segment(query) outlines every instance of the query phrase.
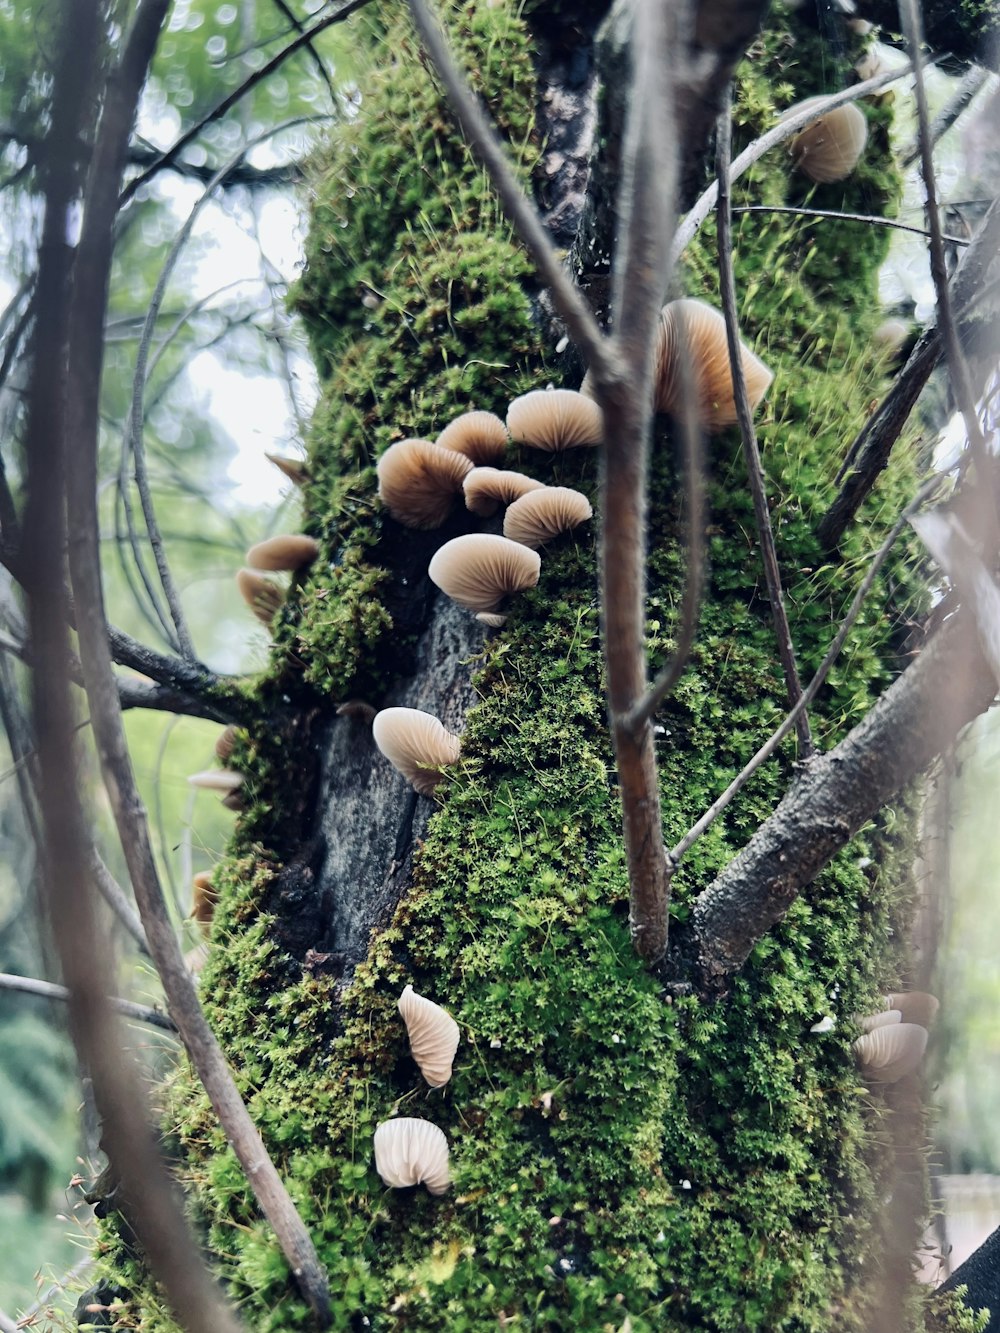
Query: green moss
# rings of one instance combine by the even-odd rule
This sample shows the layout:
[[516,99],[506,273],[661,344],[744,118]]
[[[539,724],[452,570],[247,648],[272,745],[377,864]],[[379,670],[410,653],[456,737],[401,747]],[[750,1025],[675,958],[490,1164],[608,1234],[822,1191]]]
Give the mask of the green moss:
[[[878,1200],[887,1183],[877,1098],[858,1086],[849,1020],[899,975],[892,941],[909,911],[908,802],[862,832],[758,946],[725,1002],[667,998],[632,950],[613,756],[604,720],[593,531],[583,528],[545,550],[539,588],[517,599],[506,627],[483,647],[461,753],[417,857],[413,885],[343,995],[329,978],[300,973],[278,949],[268,907],[279,872],[280,808],[289,778],[287,743],[248,737],[238,759],[255,775],[238,851],[215,876],[221,892],[203,995],[242,1089],[330,1271],[335,1327],[398,1330],[578,1329],[865,1330]],[[527,289],[529,271],[444,112],[397,11],[379,12],[382,40],[358,119],[340,128],[318,183],[309,264],[299,295],[327,380],[313,430],[309,522],[325,553],[277,626],[277,682],[295,672],[332,699],[388,671],[387,567],[371,462],[394,438],[431,433],[469,404],[493,409],[546,376]],[[903,449],[836,568],[823,563],[812,531],[832,493],[835,464],[884,378],[867,338],[875,315],[867,305],[884,238],[775,216],[742,215],[736,248],[745,330],[777,373],[760,425],[796,648],[806,674],[819,662],[862,568],[910,485],[916,461]],[[671,842],[705,809],[783,715],[783,689],[755,553],[752,512],[737,437],[727,433],[712,445],[710,573],[699,639],[680,685],[658,715],[665,836]],[[308,1329],[310,1320],[201,1092],[183,1067],[168,1090],[167,1129],[207,1245],[249,1324],[262,1333]],[[813,715],[819,741],[831,745],[861,717],[896,669],[893,650],[916,587],[904,555],[877,586]],[[516,16],[481,4],[448,11],[483,93],[529,169],[534,157],[529,35]],[[648,651],[653,667],[674,648],[685,565],[674,442],[664,428],[653,453]],[[773,809],[791,774],[792,740],[696,845],[675,879],[674,923],[682,928],[692,901]],[[444,1198],[384,1190],[371,1159],[375,1124],[396,1113],[426,1117],[443,1127],[451,1145],[454,1185]],[[753,134],[774,107],[813,91],[814,39],[778,24],[741,80],[740,125]],[[455,1075],[444,1090],[427,1091],[409,1055],[395,1001],[404,983],[447,1004],[463,1027]],[[110,1234],[107,1264],[127,1291],[118,1326],[162,1333],[173,1326]],[[595,459],[586,451],[553,459],[525,450],[514,466],[595,493]],[[756,169],[743,198],[775,202],[802,196],[781,159]],[[851,208],[878,183],[886,207],[894,189],[877,136],[870,166],[838,195]],[[715,299],[711,227],[687,256],[689,290]],[[839,1018],[831,1033],[809,1030],[827,1012]]]

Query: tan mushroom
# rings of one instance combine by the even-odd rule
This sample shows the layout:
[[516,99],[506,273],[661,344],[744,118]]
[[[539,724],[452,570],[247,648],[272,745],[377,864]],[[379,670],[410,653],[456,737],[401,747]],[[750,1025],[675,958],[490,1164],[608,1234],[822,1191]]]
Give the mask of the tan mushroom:
[[225,793],[235,792],[243,784],[244,776],[241,772],[221,768],[201,771],[191,775],[187,778],[188,784],[197,788]]
[[504,518],[503,533],[505,537],[529,547],[536,549],[591,518],[593,513],[590,503],[582,493],[567,487],[544,487],[524,495],[509,507]]
[[[854,103],[847,103],[820,117],[807,126],[790,140],[788,150],[795,166],[812,180],[819,183],[832,183],[846,178],[856,167],[866,144],[868,127],[864,113]],[[791,107],[782,114],[781,121],[824,100],[819,97],[812,97]]]
[[508,616],[500,613],[486,612],[480,612],[475,615],[476,620],[490,628],[500,628],[507,622]]
[[233,752],[237,737],[237,727],[231,724],[226,726],[215,742],[214,750],[217,759],[225,766]]
[[590,397],[575,391],[562,389],[550,389],[529,392],[510,403],[507,414],[507,426],[512,439],[549,451],[561,451],[571,447],[600,445],[603,437],[603,417],[600,409]]
[[373,721],[377,713],[377,709],[366,701],[359,699],[350,699],[339,705],[335,712],[337,716],[355,717],[369,723]]
[[242,596],[258,620],[269,627],[285,602],[285,594],[282,588],[272,581],[248,569],[240,569],[236,576],[237,585]]
[[407,1029],[412,1056],[428,1084],[434,1088],[443,1086],[451,1079],[454,1056],[461,1037],[457,1022],[440,1005],[416,993],[411,985],[406,985],[398,1001],[398,1007]]
[[866,1034],[881,1027],[896,1025],[902,1021],[902,1012],[896,1008],[875,1014],[862,1016],[857,1019],[858,1024]]
[[239,791],[234,791],[227,794],[221,798],[220,804],[228,810],[235,812],[241,812],[245,807],[244,801]]
[[444,766],[457,762],[460,752],[460,738],[447,730],[436,717],[420,710],[392,706],[379,712],[372,723],[373,736],[378,749],[419,794],[431,796],[444,775],[440,771]]
[[497,612],[505,595],[536,586],[540,573],[540,557],[528,548],[507,538],[488,534],[471,534],[447,541],[435,554],[430,563],[428,571],[431,580],[449,597],[460,605],[474,612]]
[[298,486],[304,485],[310,478],[306,464],[300,460],[268,452],[264,456],[277,467],[281,472]]
[[490,467],[475,467],[465,478],[463,484],[466,505],[469,510],[485,517],[494,514],[500,504],[508,504],[526,494],[542,488],[544,484],[518,471],[503,470]]
[[249,549],[246,556],[246,564],[254,569],[273,571],[293,571],[313,562],[319,555],[319,545],[313,538],[299,534],[279,534],[256,544]]
[[901,993],[892,993],[885,997],[887,1010],[900,1010],[902,1017],[902,1022],[917,1024],[929,1028],[935,1020],[940,1006],[939,1000],[933,994],[917,991]]
[[378,460],[379,495],[395,519],[405,526],[421,529],[435,528],[445,522],[452,507],[454,496],[461,491],[464,477],[472,470],[473,464],[464,455],[424,440],[410,439],[390,446]]
[[473,411],[461,415],[451,422],[438,437],[436,442],[438,446],[460,453],[477,466],[499,462],[503,458],[508,441],[507,431],[503,421],[493,413],[482,411]]
[[[725,319],[721,313],[700,300],[685,298],[666,304],[661,312],[654,368],[654,390],[656,411],[676,413],[681,403],[680,341],[683,337],[689,353],[693,383],[697,398],[699,421],[708,432],[715,432],[737,422]],[[747,346],[741,343],[741,362],[751,409],[757,408],[773,379],[773,374]]]
[[218,900],[218,891],[212,883],[211,875],[206,872],[199,872],[193,879],[191,919],[197,922],[203,934],[207,937]]
[[374,1136],[374,1148],[376,1169],[385,1184],[393,1189],[423,1184],[432,1195],[443,1195],[450,1185],[448,1144],[444,1132],[428,1121],[415,1118],[399,1117],[378,1124]]
[[855,1040],[852,1045],[863,1078],[868,1082],[893,1083],[914,1072],[922,1059],[927,1046],[928,1032],[921,1026],[910,1023],[899,1023],[892,1025],[879,1027]]

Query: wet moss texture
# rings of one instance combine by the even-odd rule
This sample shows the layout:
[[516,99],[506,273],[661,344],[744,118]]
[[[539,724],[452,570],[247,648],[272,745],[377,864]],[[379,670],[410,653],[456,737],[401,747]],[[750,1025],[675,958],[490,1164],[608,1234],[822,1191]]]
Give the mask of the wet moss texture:
[[[258,805],[215,878],[222,895],[202,992],[248,1102],[329,1268],[336,1329],[417,1330],[865,1330],[878,1277],[876,1204],[885,1182],[883,1099],[860,1085],[850,1051],[852,1016],[901,979],[895,946],[910,902],[910,811],[904,799],[856,839],[760,944],[724,1002],[668,996],[632,953],[613,758],[605,725],[592,526],[544,550],[540,586],[515,600],[507,625],[483,642],[459,765],[449,773],[405,898],[343,994],[334,978],[303,971],[281,953],[270,916],[285,769],[262,740],[245,742]],[[470,405],[502,412],[511,397],[554,377],[535,328],[531,270],[446,112],[398,5],[356,19],[371,54],[358,115],[338,128],[316,169],[307,267],[297,295],[325,381],[312,433],[306,522],[328,554],[303,583],[278,629],[271,689],[291,656],[328,706],[363,688],[376,701],[390,678],[395,617],[380,596],[388,576],[378,557],[387,521],[374,497],[373,459],[395,439],[431,435]],[[796,647],[805,675],[817,665],[871,553],[892,521],[920,463],[914,441],[902,448],[835,565],[824,561],[813,534],[844,450],[887,378],[871,340],[883,231],[771,214],[740,214],[735,233],[744,335],[776,373],[758,422]],[[729,431],[711,443],[710,571],[698,643],[677,691],[656,717],[667,843],[683,834],[779,721],[785,707],[738,438]],[[249,1325],[260,1333],[309,1329],[308,1314],[204,1098],[183,1066],[165,1091],[165,1130],[212,1260]],[[528,182],[537,163],[531,32],[514,7],[480,2],[449,7],[450,32]],[[826,748],[858,721],[894,674],[920,582],[904,550],[875,589],[814,712],[815,738]],[[680,480],[668,422],[655,439],[650,533],[649,660],[657,664],[672,650],[685,571]],[[809,188],[778,151],[738,187],[736,203],[794,203],[891,213],[898,186],[887,156],[888,107],[867,106],[872,132],[863,167],[845,184]],[[789,102],[819,90],[820,38],[777,17],[740,70],[737,133],[752,138]],[[776,805],[796,759],[791,741],[694,848],[676,878],[673,927],[682,930],[692,901]],[[373,1167],[373,1128],[395,1113],[432,1119],[449,1137],[454,1185],[444,1198],[385,1189]],[[410,1056],[395,1001],[405,983],[449,1007],[463,1029],[454,1078],[442,1091],[427,1090]],[[122,1291],[116,1327],[163,1333],[174,1325],[110,1227],[103,1262]],[[593,452],[553,456],[511,449],[512,466],[595,494]],[[684,262],[687,290],[717,304],[713,225],[707,224]],[[912,1327],[931,1318],[914,1296]],[[810,1031],[827,1014],[833,1031]]]

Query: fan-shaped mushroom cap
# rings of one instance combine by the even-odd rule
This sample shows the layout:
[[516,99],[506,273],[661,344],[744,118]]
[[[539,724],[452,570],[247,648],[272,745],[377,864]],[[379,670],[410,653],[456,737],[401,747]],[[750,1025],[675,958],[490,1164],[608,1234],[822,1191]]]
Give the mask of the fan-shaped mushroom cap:
[[399,1117],[378,1124],[374,1136],[374,1147],[376,1168],[384,1183],[393,1188],[404,1188],[423,1183],[430,1194],[441,1195],[446,1192],[450,1184],[448,1165],[449,1151],[445,1135],[438,1127],[427,1121],[415,1118]]
[[486,518],[496,512],[499,504],[508,504],[528,493],[542,488],[544,484],[519,472],[498,469],[491,467],[476,467],[464,478],[463,487],[467,509]]
[[285,596],[283,589],[272,581],[247,569],[240,569],[236,576],[237,585],[241,594],[257,619],[267,626],[271,625],[275,616],[284,604]]
[[480,612],[475,615],[476,620],[490,628],[500,628],[506,623],[508,616],[504,614],[489,612]]
[[451,1077],[454,1056],[460,1039],[460,1031],[457,1023],[439,1004],[417,994],[409,984],[404,989],[398,1001],[398,1007],[407,1029],[411,1052],[427,1083],[434,1088],[443,1086]]
[[901,1011],[902,1021],[928,1027],[932,1025],[940,1007],[940,1002],[934,995],[924,992],[915,991],[902,993],[894,993],[886,996],[886,1008]]
[[[699,420],[706,430],[714,432],[737,422],[725,319],[721,313],[700,300],[685,298],[667,304],[662,308],[654,362],[654,400],[657,411],[675,413],[680,407],[681,379],[679,357],[680,338],[684,339],[689,351],[693,382],[697,395]],[[751,409],[757,408],[773,379],[773,373],[748,347],[741,343],[741,361]]]
[[600,409],[592,399],[576,391],[562,389],[531,391],[510,403],[507,414],[507,426],[512,438],[548,451],[561,451],[570,447],[599,445],[603,437],[603,417]]
[[504,518],[503,533],[505,537],[532,548],[538,548],[562,533],[568,531],[591,518],[593,513],[590,503],[582,493],[567,487],[544,487],[524,495],[509,507]]
[[214,747],[216,757],[224,766],[232,754],[236,742],[237,730],[236,725],[230,724],[225,727],[216,740]]
[[198,788],[228,793],[237,790],[242,784],[245,776],[239,772],[220,768],[207,770],[190,775],[187,780],[189,784]]
[[297,459],[268,452],[264,456],[275,465],[280,471],[297,485],[302,487],[309,478],[307,466],[303,461]]
[[[846,178],[856,166],[864,149],[867,138],[868,126],[864,113],[853,103],[847,103],[831,111],[813,122],[790,140],[788,150],[796,167],[814,181],[821,183],[832,183]],[[783,113],[781,119],[785,119],[816,104],[821,98],[813,97],[800,102]]]
[[852,1046],[859,1063],[862,1076],[869,1082],[892,1083],[915,1071],[924,1055],[928,1038],[926,1029],[913,1023],[901,1023],[879,1027],[855,1040]]
[[477,466],[499,462],[503,458],[508,441],[507,431],[503,421],[493,413],[482,411],[473,411],[461,415],[451,422],[439,436],[436,442],[438,446],[460,453]]
[[875,1014],[862,1016],[857,1019],[858,1024],[866,1034],[881,1027],[896,1025],[902,1021],[902,1012],[896,1008]]
[[218,900],[218,891],[212,883],[211,876],[208,872],[200,872],[194,876],[193,882],[191,918],[199,924],[206,935],[214,915],[215,908]]
[[460,605],[474,612],[496,612],[505,595],[536,586],[540,573],[540,556],[526,547],[505,537],[488,534],[470,534],[447,541],[433,556],[428,569],[431,580],[449,597]]
[[410,439],[391,445],[380,457],[377,464],[380,496],[394,518],[405,526],[423,529],[435,528],[444,523],[452,506],[454,495],[461,490],[464,478],[474,465],[462,454],[424,440]]
[[361,699],[350,699],[339,705],[335,712],[337,716],[357,717],[366,722],[372,722],[378,711],[374,706]]
[[447,730],[436,717],[420,710],[392,706],[379,712],[372,723],[373,736],[378,749],[421,795],[431,795],[442,778],[441,768],[458,760],[460,752],[460,738]]
[[279,534],[256,544],[249,549],[246,556],[246,564],[254,569],[273,571],[295,570],[314,561],[319,554],[319,545],[313,538],[299,534]]

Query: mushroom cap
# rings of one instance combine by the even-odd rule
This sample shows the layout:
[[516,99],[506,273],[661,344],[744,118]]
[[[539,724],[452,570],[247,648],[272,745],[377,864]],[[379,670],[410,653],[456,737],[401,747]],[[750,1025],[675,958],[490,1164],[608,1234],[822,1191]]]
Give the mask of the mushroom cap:
[[[856,166],[865,147],[868,131],[867,118],[855,103],[846,103],[812,122],[790,140],[788,150],[795,166],[812,180],[821,183],[832,183],[846,178]],[[815,105],[821,98],[814,97],[805,100],[786,110],[780,119],[786,119],[793,114]]]
[[277,467],[280,471],[297,485],[302,486],[309,478],[307,466],[303,461],[293,458],[268,452],[264,456]]
[[379,750],[420,795],[431,795],[442,778],[441,768],[458,760],[460,752],[460,738],[447,730],[436,717],[420,710],[400,707],[393,707],[379,711],[372,723],[373,737]]
[[540,557],[528,548],[505,537],[488,534],[470,534],[455,538],[441,546],[431,560],[428,570],[430,578],[449,598],[473,612],[496,612],[505,595],[536,586],[540,573]]
[[935,1020],[940,1006],[939,1000],[933,994],[917,991],[901,993],[892,993],[885,997],[887,1010],[900,1010],[903,1022],[918,1024],[924,1027],[930,1027]]
[[911,1023],[898,1024],[879,1027],[855,1040],[852,1044],[863,1077],[869,1082],[893,1083],[915,1071],[924,1055],[928,1038],[927,1029]]
[[224,766],[232,754],[235,744],[238,730],[234,724],[228,724],[217,738],[214,747],[216,757]]
[[875,1014],[862,1016],[857,1019],[858,1024],[865,1033],[887,1026],[895,1025],[902,1021],[902,1012],[897,1009],[891,1009]]
[[[681,381],[679,351],[682,337],[688,347],[700,422],[707,431],[715,432],[737,422],[725,319],[721,313],[700,300],[685,298],[666,304],[661,311],[654,361],[654,403],[657,411],[676,413],[680,406]],[[746,345],[740,343],[741,362],[751,409],[757,408],[773,379],[773,373]]]
[[218,898],[218,891],[212,883],[211,873],[205,872],[200,872],[193,877],[191,918],[203,928],[203,933],[207,934],[213,917]]
[[461,491],[463,479],[473,466],[472,462],[462,454],[424,440],[410,439],[392,445],[378,458],[377,469],[379,482],[378,493],[394,518],[404,526],[430,530],[444,523],[451,509],[455,494]]
[[241,772],[221,768],[206,770],[191,775],[187,778],[188,784],[198,788],[229,793],[236,791],[243,784],[244,776]]
[[560,389],[530,391],[510,403],[507,414],[507,426],[512,438],[548,451],[561,451],[570,447],[599,445],[603,438],[603,417],[600,409],[590,397],[576,391]]
[[475,467],[465,478],[463,483],[466,505],[469,510],[485,517],[495,514],[499,504],[508,504],[528,493],[543,488],[543,483],[516,471],[503,470],[491,467]]
[[438,446],[460,453],[477,466],[499,462],[503,457],[509,440],[504,422],[493,413],[485,411],[471,411],[454,419],[438,437],[436,442]]
[[241,812],[244,808],[244,801],[239,791],[232,791],[222,797],[219,803],[228,810],[235,812]]
[[285,595],[283,589],[272,581],[248,569],[240,569],[236,576],[237,585],[241,594],[257,619],[269,627],[285,602]]
[[475,615],[476,620],[490,628],[500,628],[505,624],[508,618],[506,614],[490,612],[480,612]]
[[300,534],[279,534],[254,545],[247,551],[246,562],[252,569],[274,571],[295,570],[314,561],[319,555],[319,545],[313,538]]
[[451,1078],[454,1056],[461,1037],[458,1025],[448,1012],[436,1003],[416,993],[411,985],[406,985],[398,1001],[398,1007],[407,1029],[412,1055],[427,1083],[434,1088],[443,1086]]
[[374,1136],[374,1148],[376,1168],[384,1183],[391,1188],[404,1188],[422,1183],[432,1195],[444,1195],[450,1184],[448,1161],[449,1154],[447,1140],[442,1130],[428,1121],[416,1118],[398,1117],[378,1124]]
[[512,503],[506,513],[503,526],[503,536],[534,549],[591,518],[593,513],[590,503],[582,493],[567,487],[544,487],[532,491]]
[[337,716],[357,717],[366,722],[372,722],[378,711],[374,706],[361,699],[349,699],[337,707],[336,712]]

